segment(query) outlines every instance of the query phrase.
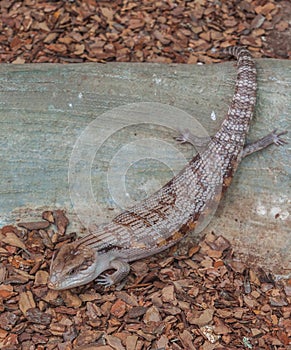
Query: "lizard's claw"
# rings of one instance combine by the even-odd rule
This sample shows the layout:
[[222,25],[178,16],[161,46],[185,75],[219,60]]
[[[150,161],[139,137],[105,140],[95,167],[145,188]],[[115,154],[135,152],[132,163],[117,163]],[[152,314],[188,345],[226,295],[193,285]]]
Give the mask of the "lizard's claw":
[[174,139],[181,144],[189,143],[190,144],[195,147],[205,147],[209,142],[211,138],[212,137],[206,136],[199,136],[194,134],[188,129],[181,130],[180,128],[179,132],[180,132],[179,136]]
[[178,142],[182,144],[187,143],[191,143],[191,139],[192,135],[189,129],[184,129],[186,130],[179,130],[179,136],[175,137],[175,140]]
[[277,129],[276,129],[272,131],[270,135],[273,139],[273,143],[277,146],[281,146],[288,143],[286,142],[288,141],[283,140],[285,139],[280,138],[280,136],[285,135],[288,133],[286,130],[282,132],[278,133],[277,134]]
[[106,274],[101,276],[95,281],[99,284],[104,286],[105,287],[109,287],[114,284],[114,283],[110,275],[108,274]]

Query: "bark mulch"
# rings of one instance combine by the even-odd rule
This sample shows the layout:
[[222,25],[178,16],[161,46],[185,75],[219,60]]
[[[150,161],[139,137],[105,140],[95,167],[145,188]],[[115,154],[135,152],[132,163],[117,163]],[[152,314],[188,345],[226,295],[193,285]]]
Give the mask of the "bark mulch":
[[219,60],[215,56],[216,49],[237,44],[247,45],[256,57],[290,58],[291,48],[291,30],[290,26],[291,4],[289,0],[278,1],[272,0],[230,0],[226,1],[200,0],[191,1],[187,0],[150,0],[144,1],[130,0],[104,1],[90,0],[60,1],[24,0],[0,0],[0,62],[20,63],[37,62],[101,62],[114,61],[180,63],[211,63]]
[[179,256],[175,247],[164,253],[132,263],[131,273],[122,288],[114,287],[106,289],[93,282],[88,285],[65,291],[54,291],[47,288],[50,261],[55,249],[75,239],[75,233],[65,234],[68,221],[62,210],[44,212],[42,221],[29,223],[22,223],[17,226],[6,226],[0,229],[0,346],[1,350],[28,349],[89,350],[98,349],[102,350],[183,349],[201,349],[205,350],[218,349],[288,349],[291,333],[291,280],[275,280],[271,274],[261,269],[252,268],[233,256],[232,249],[229,242],[221,236],[207,235],[199,244],[190,248],[187,254]]

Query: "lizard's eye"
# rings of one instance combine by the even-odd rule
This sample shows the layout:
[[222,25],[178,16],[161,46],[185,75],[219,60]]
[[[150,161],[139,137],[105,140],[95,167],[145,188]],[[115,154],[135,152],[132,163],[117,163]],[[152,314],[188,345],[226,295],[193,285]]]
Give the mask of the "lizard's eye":
[[74,268],[72,269],[67,273],[70,275],[70,276],[76,273],[76,269]]

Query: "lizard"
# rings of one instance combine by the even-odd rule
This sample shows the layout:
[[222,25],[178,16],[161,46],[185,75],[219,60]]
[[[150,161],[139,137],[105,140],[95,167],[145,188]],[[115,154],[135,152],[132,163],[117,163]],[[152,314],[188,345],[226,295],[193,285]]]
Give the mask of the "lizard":
[[[160,189],[139,203],[116,216],[112,221],[101,226],[93,225],[88,228],[89,233],[73,242],[62,246],[54,255],[51,263],[49,280],[48,285],[50,289],[62,290],[84,285],[96,279],[97,283],[107,287],[120,282],[127,276],[130,270],[130,262],[144,258],[160,252],[177,243],[189,232],[194,230],[210,213],[217,206],[226,190],[229,186],[240,162],[244,157],[272,144],[281,145],[287,142],[281,137],[286,131],[280,133],[275,130],[261,139],[251,144],[246,144],[246,138],[254,112],[257,88],[255,63],[248,49],[241,46],[235,46],[225,49],[226,53],[237,58],[237,74],[235,90],[228,112],[219,129],[209,140],[206,148],[194,156],[183,169]],[[110,274],[103,273],[111,269],[116,270]]]

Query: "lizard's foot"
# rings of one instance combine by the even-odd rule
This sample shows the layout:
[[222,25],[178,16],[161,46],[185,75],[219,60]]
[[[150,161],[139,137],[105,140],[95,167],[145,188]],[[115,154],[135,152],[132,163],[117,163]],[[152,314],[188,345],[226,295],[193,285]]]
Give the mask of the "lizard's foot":
[[288,133],[286,130],[279,133],[277,131],[279,130],[275,129],[269,135],[272,139],[273,144],[275,144],[277,146],[281,146],[288,143],[288,142],[281,138],[280,136],[285,135]]
[[105,287],[109,287],[114,284],[114,282],[111,277],[111,275],[107,274],[101,276],[95,281],[99,284],[104,286]]
[[280,132],[278,133],[277,129],[273,130],[273,131],[262,138],[252,143],[245,146],[243,150],[242,157],[243,158],[244,158],[249,155],[267,147],[273,144],[277,146],[281,146],[288,143],[288,142],[281,138],[281,136],[287,134],[287,131]]
[[207,136],[200,136],[194,135],[189,129],[185,129],[183,130],[179,130],[179,136],[175,138],[176,141],[182,144],[188,143],[195,147],[205,147],[209,142],[211,138]]
[[180,143],[182,144],[186,143],[190,143],[192,144],[193,139],[193,135],[188,128],[184,130],[179,130],[179,136],[175,137],[175,140]]
[[128,274],[130,270],[130,267],[128,263],[123,260],[116,258],[117,259],[113,259],[110,263],[110,265],[108,268],[116,269],[115,273],[109,274],[104,274],[96,279],[97,283],[106,287],[110,287],[111,285],[116,284],[123,280]]

